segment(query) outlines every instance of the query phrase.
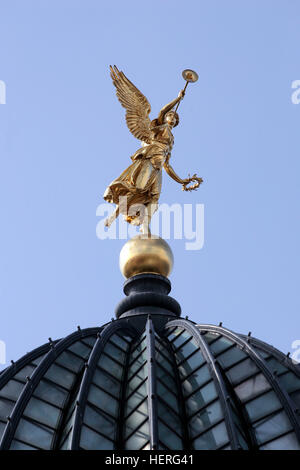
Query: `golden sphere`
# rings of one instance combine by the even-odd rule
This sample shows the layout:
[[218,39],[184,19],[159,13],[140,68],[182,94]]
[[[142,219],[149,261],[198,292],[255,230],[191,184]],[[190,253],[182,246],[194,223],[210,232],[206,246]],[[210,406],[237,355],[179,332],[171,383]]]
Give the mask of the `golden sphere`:
[[162,275],[166,277],[171,273],[173,265],[173,255],[171,249],[165,240],[157,236],[146,237],[145,235],[138,235],[125,243],[120,253],[120,268],[121,272],[126,279],[138,274],[147,273],[153,273]]

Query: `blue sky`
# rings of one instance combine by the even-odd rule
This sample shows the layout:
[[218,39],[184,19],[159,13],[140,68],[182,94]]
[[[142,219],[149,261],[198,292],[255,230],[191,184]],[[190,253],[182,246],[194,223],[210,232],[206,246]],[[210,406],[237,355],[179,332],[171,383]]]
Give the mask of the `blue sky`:
[[201,251],[185,251],[183,240],[170,240],[175,259],[172,281],[172,294],[181,304],[184,313],[199,323],[222,323],[230,329],[258,337],[287,352],[299,337],[299,246],[300,232],[299,207],[300,185],[299,138],[300,106],[292,103],[292,81],[299,79],[300,3],[296,0],[192,0],[188,2],[169,0],[103,2],[94,0],[0,0],[0,79],[6,83],[6,105],[0,105],[0,302],[1,320],[0,339],[6,343],[8,360],[15,359],[46,341],[64,336],[81,327],[95,326],[110,320],[116,304],[122,297],[122,277],[118,267],[118,256],[124,240],[99,240],[96,236],[96,209],[109,182],[123,171],[139,144],[128,131],[108,73],[108,64],[117,64],[148,98],[152,106],[152,117],[183,88],[181,70],[193,67],[199,74],[199,82],[190,86],[180,109],[180,124],[174,131],[173,168],[183,177],[195,172],[205,180],[198,192],[186,193],[165,174],[161,202],[205,204],[205,244]]

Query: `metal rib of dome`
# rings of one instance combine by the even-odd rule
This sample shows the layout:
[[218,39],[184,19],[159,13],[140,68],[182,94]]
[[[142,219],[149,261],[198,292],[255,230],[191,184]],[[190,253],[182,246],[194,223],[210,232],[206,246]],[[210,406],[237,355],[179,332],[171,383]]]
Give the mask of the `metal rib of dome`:
[[[172,300],[166,300],[169,289],[167,280],[155,275],[140,275],[126,283],[125,293],[131,297],[117,307],[118,319],[102,327],[79,330],[64,339],[46,344],[28,354],[0,374],[0,425],[1,449],[113,449],[119,450],[156,449],[184,450],[211,449],[300,449],[300,366],[271,346],[250,336],[237,334],[221,326],[197,324],[187,319],[179,318],[180,310]],[[160,314],[158,298],[163,306]]]

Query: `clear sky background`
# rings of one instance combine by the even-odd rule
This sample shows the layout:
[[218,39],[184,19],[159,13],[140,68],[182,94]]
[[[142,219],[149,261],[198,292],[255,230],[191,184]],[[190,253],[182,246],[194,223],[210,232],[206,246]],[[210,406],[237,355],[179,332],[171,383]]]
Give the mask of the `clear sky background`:
[[117,64],[150,100],[153,119],[161,106],[176,97],[183,85],[182,70],[191,67],[199,73],[199,82],[190,86],[180,109],[180,124],[174,131],[173,168],[183,177],[195,172],[205,180],[198,192],[184,193],[179,185],[165,175],[161,202],[205,204],[205,244],[201,251],[185,251],[184,240],[170,240],[175,259],[172,281],[172,295],[181,303],[183,314],[200,323],[219,323],[238,332],[252,334],[286,352],[291,350],[293,340],[300,339],[299,247],[300,233],[299,207],[300,187],[299,133],[300,106],[292,103],[292,81],[299,79],[300,0],[192,0],[188,2],[172,0],[133,1],[69,0],[0,0],[0,80],[5,81],[7,89],[6,104],[0,106],[0,303],[1,319],[0,338],[7,344],[7,360],[15,359],[51,338],[62,337],[81,327],[101,325],[113,316],[116,304],[122,297],[122,277],[118,267],[119,253],[124,240],[99,240],[96,236],[96,210],[107,184],[125,169],[139,144],[129,133],[108,72],[108,64]]

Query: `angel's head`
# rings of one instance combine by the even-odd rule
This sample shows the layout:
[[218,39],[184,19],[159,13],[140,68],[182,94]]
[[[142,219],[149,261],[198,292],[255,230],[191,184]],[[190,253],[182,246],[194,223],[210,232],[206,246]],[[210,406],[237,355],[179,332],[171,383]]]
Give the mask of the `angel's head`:
[[167,112],[164,118],[164,122],[168,124],[172,128],[177,126],[179,123],[179,116],[177,112],[170,110],[172,111]]

